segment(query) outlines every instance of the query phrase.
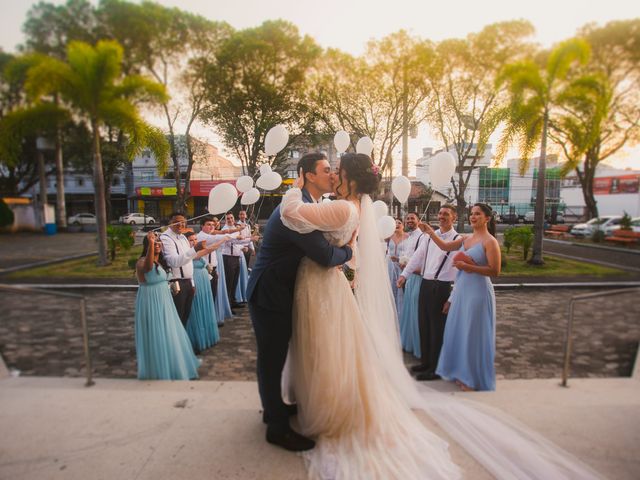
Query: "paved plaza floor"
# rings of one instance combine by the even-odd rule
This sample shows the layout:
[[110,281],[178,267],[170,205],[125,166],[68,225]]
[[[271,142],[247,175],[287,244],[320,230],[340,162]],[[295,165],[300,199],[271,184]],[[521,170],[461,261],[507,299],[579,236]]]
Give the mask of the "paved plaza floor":
[[[8,367],[23,375],[76,377],[84,374],[83,347],[77,300],[38,294],[20,294],[0,292],[3,311],[0,327],[0,351]],[[596,290],[558,288],[497,290],[497,319],[496,368],[499,379],[523,379],[560,377],[562,370],[563,348],[569,301],[573,296]],[[633,293],[614,297],[593,299],[576,305],[572,375],[578,377],[625,377],[631,374],[640,335],[640,304]],[[86,296],[93,369],[95,377],[120,378],[136,378],[136,365],[134,335],[134,290],[87,289],[81,292]],[[211,380],[255,380],[256,346],[247,308],[243,308],[220,329],[221,342],[202,353],[201,378]],[[417,362],[410,354],[404,354],[408,364]]]

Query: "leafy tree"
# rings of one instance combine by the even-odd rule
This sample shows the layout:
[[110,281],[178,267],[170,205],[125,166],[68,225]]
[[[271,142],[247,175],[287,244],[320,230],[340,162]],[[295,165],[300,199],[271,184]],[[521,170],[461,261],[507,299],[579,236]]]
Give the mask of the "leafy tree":
[[[321,50],[309,36],[301,37],[296,27],[292,24],[281,20],[264,22],[261,26],[236,32],[223,41],[215,56],[215,62],[209,65],[205,80],[205,108],[201,116],[203,120],[214,126],[226,146],[234,152],[241,161],[244,171],[251,175],[255,173],[262,158],[266,133],[277,124],[284,124],[291,134],[289,142],[294,142],[299,135],[312,132],[317,119],[308,101],[309,85],[306,80],[320,54]],[[268,161],[275,169],[284,162],[284,154]]]
[[617,153],[626,146],[637,144],[640,138],[640,19],[611,21],[602,27],[588,25],[581,30],[580,35],[589,43],[592,53],[591,59],[585,70],[591,74],[592,81],[568,99],[563,121],[551,132],[555,141],[562,146],[568,161],[564,172],[574,169],[581,185],[586,206],[591,219],[599,216],[593,188],[596,170],[601,163]]
[[407,147],[404,142],[408,137],[408,128],[421,123],[426,117],[426,103],[430,90],[425,74],[433,60],[434,52],[431,43],[414,38],[402,30],[377,41],[370,41],[364,57],[356,58],[337,50],[328,50],[321,60],[319,71],[316,76],[313,100],[328,132],[334,133],[338,130],[344,130],[353,134],[355,139],[368,135],[374,143],[373,158],[380,167],[392,174],[393,166],[393,152],[403,139],[402,174],[408,176]]
[[[192,126],[203,110],[205,93],[203,82],[205,71],[215,60],[215,53],[224,39],[228,38],[232,31],[231,27],[223,22],[214,22],[176,8],[169,8],[145,0],[140,5],[120,0],[102,0],[97,13],[102,35],[119,41],[125,48],[125,71],[147,74],[163,85],[171,96],[161,103],[162,115],[165,119],[177,193],[175,206],[177,210],[183,209],[190,196],[189,181],[195,159],[194,144],[191,134]],[[187,163],[186,172],[180,170],[181,153],[180,149],[181,137],[185,139]],[[185,126],[182,134],[178,133],[181,123]]]
[[127,134],[127,156],[132,159],[145,146],[151,148],[159,160],[165,160],[168,147],[162,133],[142,120],[135,102],[145,101],[149,102],[166,101],[165,89],[157,83],[136,75],[123,76],[121,68],[123,53],[119,44],[112,41],[99,41],[95,47],[83,42],[70,42],[67,48],[66,61],[50,58],[45,59],[28,71],[27,89],[36,94],[58,94],[76,116],[87,122],[92,136],[93,166],[96,217],[98,233],[98,265],[107,265],[106,216],[105,191],[100,134],[101,129],[108,125],[116,125]]
[[509,105],[502,112],[506,119],[506,125],[503,131],[497,153],[498,159],[503,158],[510,145],[516,141],[521,155],[520,171],[526,171],[532,154],[539,144],[540,152],[538,170],[534,228],[534,243],[531,264],[543,265],[543,238],[545,207],[545,183],[547,143],[551,123],[557,120],[565,98],[586,83],[587,79],[580,77],[570,79],[571,69],[577,63],[585,64],[589,57],[589,46],[584,40],[572,39],[563,42],[551,51],[543,66],[529,60],[522,61],[505,66],[496,84],[506,84],[510,95]]
[[458,229],[462,232],[467,205],[465,195],[469,179],[479,160],[483,158],[488,140],[499,124],[504,101],[500,88],[496,87],[495,80],[503,67],[531,52],[531,46],[525,41],[533,32],[533,26],[527,21],[510,21],[488,25],[478,33],[468,35],[466,39],[453,39],[440,42],[436,48],[436,60],[426,74],[433,92],[431,109],[429,113],[429,123],[443,142],[446,151],[455,151],[457,166],[452,184],[458,211]]

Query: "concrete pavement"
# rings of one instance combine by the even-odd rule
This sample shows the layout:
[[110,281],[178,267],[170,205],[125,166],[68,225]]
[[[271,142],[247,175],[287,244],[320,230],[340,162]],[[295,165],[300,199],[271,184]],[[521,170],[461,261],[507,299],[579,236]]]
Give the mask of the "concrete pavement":
[[[305,473],[301,457],[265,443],[256,384],[252,382],[175,382],[102,379],[94,387],[84,388],[80,379],[31,377],[0,379],[0,460],[0,477],[15,480],[66,479],[134,479],[173,480],[198,478],[247,480],[304,479]],[[461,396],[497,408],[518,420],[572,454],[606,478],[625,480],[635,479],[640,468],[640,382],[633,379],[573,379],[569,388],[558,387],[558,379],[542,380],[501,380],[496,392],[466,393],[456,391],[446,382],[430,383],[447,395]],[[449,442],[453,459],[464,469],[466,479],[484,479],[493,477],[430,420],[421,414],[420,419]]]

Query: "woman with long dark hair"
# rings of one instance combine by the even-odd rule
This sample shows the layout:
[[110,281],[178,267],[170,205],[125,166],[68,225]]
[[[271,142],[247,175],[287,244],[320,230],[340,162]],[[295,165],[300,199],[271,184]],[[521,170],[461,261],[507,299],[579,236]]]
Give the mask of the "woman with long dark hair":
[[443,251],[462,250],[454,256],[454,265],[458,270],[446,324],[443,343],[436,373],[442,377],[456,382],[462,390],[495,390],[495,327],[496,319],[494,290],[490,278],[499,276],[501,265],[501,254],[499,245],[495,237],[495,222],[491,207],[482,203],[476,203],[472,208],[469,220],[473,229],[472,235],[464,235],[453,241],[447,242],[438,237],[429,225],[423,225],[424,230]]
[[199,362],[194,353],[185,330],[180,320],[169,290],[165,263],[161,252],[162,244],[156,237],[155,232],[149,232],[143,241],[143,252],[136,264],[136,275],[140,284],[136,298],[135,313],[135,338],[138,369],[138,378],[146,380],[186,380],[198,378]]

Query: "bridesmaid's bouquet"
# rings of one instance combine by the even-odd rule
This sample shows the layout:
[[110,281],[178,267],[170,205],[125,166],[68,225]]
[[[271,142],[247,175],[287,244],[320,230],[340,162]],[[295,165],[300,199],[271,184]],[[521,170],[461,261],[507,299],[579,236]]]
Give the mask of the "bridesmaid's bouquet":
[[459,251],[454,255],[453,259],[452,259],[454,263],[460,261],[469,264],[474,265],[475,263],[473,259],[468,255],[465,253],[461,251]]

